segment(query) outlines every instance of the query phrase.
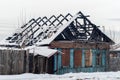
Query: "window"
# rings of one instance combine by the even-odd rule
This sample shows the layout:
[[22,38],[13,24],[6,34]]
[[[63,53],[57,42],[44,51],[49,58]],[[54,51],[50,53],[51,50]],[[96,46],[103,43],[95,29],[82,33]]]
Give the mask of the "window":
[[85,50],[85,66],[88,67],[92,66],[92,54],[91,50]]
[[75,49],[74,54],[74,66],[77,67],[81,66],[82,64],[82,50],[78,49]]
[[68,49],[62,49],[63,54],[62,55],[62,66],[69,66],[70,62],[70,50]]
[[117,58],[117,53],[110,53],[110,58]]
[[100,53],[97,53],[96,56],[96,65],[101,65],[102,63],[102,58],[101,60],[102,56]]

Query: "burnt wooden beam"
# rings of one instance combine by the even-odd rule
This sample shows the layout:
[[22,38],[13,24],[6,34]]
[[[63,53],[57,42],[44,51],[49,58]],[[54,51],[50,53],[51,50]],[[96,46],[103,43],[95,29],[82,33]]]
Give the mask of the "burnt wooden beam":
[[[26,26],[29,25],[28,27],[25,28],[25,29],[23,29],[23,31],[20,34],[17,34],[15,35],[16,37],[14,37],[14,34],[13,37],[10,39],[9,40],[13,40],[9,42],[11,42],[14,43],[17,40],[18,36],[20,36],[20,34],[22,34],[21,36],[22,39],[22,36],[25,36],[23,35],[23,32],[25,32],[29,27],[31,27],[35,22],[37,25],[39,25],[35,19],[32,19],[27,24],[25,24]],[[30,26],[29,23],[31,23]],[[21,28],[23,28],[22,26]],[[33,22],[32,21],[33,21]],[[32,22],[32,23],[31,22]],[[31,31],[31,30],[30,30]],[[16,39],[16,40],[15,39]],[[14,40],[14,41],[13,41]]]
[[70,16],[71,17],[73,17],[69,12],[66,16],[60,15],[64,18],[60,21],[61,22],[57,24],[57,26],[65,20],[68,21],[70,21],[66,18]]
[[25,28],[27,25],[33,21],[33,17],[32,19],[28,21],[29,22],[25,24],[20,28]]
[[52,21],[52,23],[48,26],[52,26],[50,25],[54,24],[55,21],[59,21],[58,18],[59,18],[63,15],[61,13],[59,16],[54,19],[54,21]]
[[86,29],[86,24],[87,26],[86,21],[87,20],[83,19],[84,23],[85,24],[79,24],[81,23],[77,21],[77,20],[76,18],[76,23],[80,25],[77,27],[82,28],[86,31],[84,32],[87,32],[90,36],[90,32],[87,30]]
[[[52,23],[51,19],[54,19],[52,18],[56,19],[56,16],[54,15],[50,17],[47,21],[42,24],[42,26],[46,24],[47,24],[48,21],[50,24]],[[54,24],[51,25],[55,26]]]

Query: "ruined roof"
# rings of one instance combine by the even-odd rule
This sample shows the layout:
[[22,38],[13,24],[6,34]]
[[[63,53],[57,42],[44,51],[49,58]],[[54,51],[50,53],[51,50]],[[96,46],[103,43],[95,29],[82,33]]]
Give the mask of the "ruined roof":
[[58,16],[53,15],[50,17],[49,18],[45,16],[46,17],[40,17],[36,19],[32,19],[27,23],[21,27],[20,27],[19,31],[16,32],[12,35],[7,38],[4,43],[1,43],[0,45],[10,45],[17,46],[15,45],[22,46],[29,46],[37,44],[38,45],[45,45],[49,44],[54,40],[58,40],[56,41],[63,40],[68,40],[72,41],[77,40],[95,42],[106,42],[111,44],[114,43],[111,39],[104,34],[99,28],[99,27],[92,23],[87,17],[89,17],[90,16],[85,16],[83,13],[79,12],[73,16],[69,13],[65,16],[64,16],[61,14]]

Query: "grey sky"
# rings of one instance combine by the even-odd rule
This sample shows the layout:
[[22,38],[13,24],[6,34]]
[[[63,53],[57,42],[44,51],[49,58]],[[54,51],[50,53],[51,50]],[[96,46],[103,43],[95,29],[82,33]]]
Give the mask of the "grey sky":
[[16,28],[21,26],[21,25],[27,21],[32,18],[36,18],[40,16],[49,16],[53,14],[57,15],[61,13],[65,14],[70,13],[75,14],[79,11],[81,11],[85,14],[91,15],[90,16],[90,20],[97,25],[104,26],[107,30],[111,29],[112,30],[120,31],[119,24],[120,26],[120,0],[0,0],[0,38],[2,38],[9,33],[10,33],[16,29]]

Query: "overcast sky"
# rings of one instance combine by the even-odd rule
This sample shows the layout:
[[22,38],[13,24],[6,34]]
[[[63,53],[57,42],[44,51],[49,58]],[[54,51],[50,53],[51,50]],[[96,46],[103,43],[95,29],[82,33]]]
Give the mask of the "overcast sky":
[[95,24],[99,26],[105,26],[105,29],[108,30],[114,30],[119,32],[120,30],[120,26],[119,28],[120,22],[120,0],[0,0],[0,38],[6,37],[5,36],[9,33],[10,33],[27,21],[32,18],[36,18],[40,16],[49,16],[53,14],[57,15],[61,13],[63,14],[72,13],[73,15],[80,11],[84,13],[85,14],[90,15],[90,17],[89,19]]

